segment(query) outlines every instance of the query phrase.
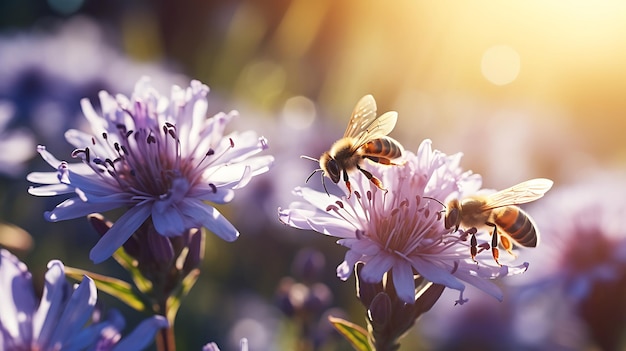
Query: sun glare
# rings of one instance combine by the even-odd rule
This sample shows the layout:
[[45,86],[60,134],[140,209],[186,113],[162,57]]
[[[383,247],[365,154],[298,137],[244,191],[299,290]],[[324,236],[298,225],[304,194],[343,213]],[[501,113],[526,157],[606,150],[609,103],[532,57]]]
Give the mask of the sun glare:
[[485,51],[482,57],[481,67],[481,71],[484,77],[490,82],[496,85],[505,85],[514,81],[519,75],[521,64],[520,56],[516,50],[509,46],[503,45],[500,45],[491,47]]

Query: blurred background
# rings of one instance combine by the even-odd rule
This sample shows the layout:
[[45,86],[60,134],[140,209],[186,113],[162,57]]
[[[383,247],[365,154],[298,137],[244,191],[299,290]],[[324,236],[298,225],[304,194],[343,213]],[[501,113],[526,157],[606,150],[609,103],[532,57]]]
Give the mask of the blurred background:
[[[43,144],[59,158],[68,158],[72,149],[63,137],[64,130],[83,126],[79,100],[85,96],[95,101],[100,90],[129,95],[138,78],[147,74],[165,96],[172,84],[187,85],[190,79],[199,79],[211,87],[209,112],[237,109],[241,115],[233,130],[253,129],[267,137],[276,162],[274,168],[239,192],[231,204],[219,208],[243,233],[234,244],[208,236],[203,274],[180,310],[176,330],[180,350],[197,350],[206,342],[215,341],[225,350],[235,349],[240,337],[248,337],[251,350],[308,349],[299,341],[302,332],[321,350],[350,350],[349,346],[329,330],[324,315],[331,312],[361,323],[363,311],[354,296],[354,280],[343,283],[335,279],[335,266],[342,262],[345,251],[331,239],[316,233],[292,230],[277,223],[276,209],[292,202],[291,188],[302,184],[316,165],[299,157],[304,154],[316,158],[342,135],[355,102],[365,94],[374,94],[380,112],[398,110],[400,120],[391,135],[414,153],[422,139],[431,138],[435,148],[449,154],[464,152],[463,167],[483,175],[484,187],[500,189],[530,178],[547,177],[556,181],[555,189],[572,183],[593,193],[584,181],[607,175],[615,186],[624,188],[626,108],[626,3],[619,1],[432,2],[408,0],[389,2],[364,1],[298,0],[177,1],[7,0],[0,2],[0,213],[2,246],[8,247],[29,265],[40,288],[47,261],[57,257],[67,264],[124,278],[124,273],[112,261],[94,267],[87,254],[98,238],[85,219],[46,224],[42,215],[63,199],[29,197],[25,174],[50,168],[34,154],[36,144]],[[419,324],[400,349],[444,349],[448,346]],[[123,309],[131,326],[143,317],[103,295],[105,304]],[[437,304],[452,307],[454,298],[444,296]],[[294,295],[316,302],[299,305]],[[320,188],[319,179],[313,176],[308,185]],[[508,311],[505,303],[486,309]],[[617,197],[619,192],[607,191],[605,197]]]

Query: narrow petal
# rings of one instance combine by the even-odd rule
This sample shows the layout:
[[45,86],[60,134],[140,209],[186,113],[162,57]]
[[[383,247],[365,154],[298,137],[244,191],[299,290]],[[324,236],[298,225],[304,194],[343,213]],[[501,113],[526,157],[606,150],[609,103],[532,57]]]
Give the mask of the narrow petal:
[[61,161],[55,158],[51,153],[47,151],[46,147],[42,145],[37,146],[37,150],[45,161],[51,166],[55,169],[61,164]]
[[64,267],[62,263],[57,260],[49,261],[48,270],[45,275],[45,282],[42,299],[38,308],[33,317],[33,339],[38,341],[39,345],[47,345],[50,339],[53,335],[59,318],[63,311],[67,298],[71,292],[71,288],[65,278]]
[[345,281],[349,278],[352,273],[354,269],[355,264],[361,259],[362,255],[358,253],[356,253],[350,250],[345,253],[344,261],[337,267],[337,275],[341,280]]
[[372,283],[378,282],[382,280],[383,275],[391,269],[395,264],[397,260],[389,254],[384,253],[380,253],[372,258],[368,263],[364,265],[360,276],[365,282]]
[[[0,249],[0,302],[0,326],[4,337],[8,337],[16,344],[21,345],[26,344],[32,339],[32,330],[31,319],[36,307],[36,299],[34,293],[31,274],[28,272],[27,267],[8,251],[4,249]],[[2,348],[2,338],[0,338],[0,348]],[[19,318],[21,316],[26,318]]]
[[[279,219],[281,222],[296,228],[308,230],[314,230],[320,233],[341,238],[354,238],[356,230],[350,223],[342,219],[314,210],[302,208],[303,209],[293,208],[285,210],[279,208]],[[291,204],[296,206],[297,204]]]
[[392,272],[394,285],[399,298],[403,301],[409,304],[415,304],[415,281],[413,275],[413,270],[411,264],[404,260],[397,260],[394,265]]
[[144,222],[149,216],[151,212],[151,206],[147,205],[139,205],[132,208],[119,218],[117,221],[92,249],[90,252],[90,259],[95,263],[100,263],[108,258],[120,247],[125,243],[128,239]]
[[49,345],[63,345],[63,342],[82,329],[86,322],[91,318],[97,299],[97,290],[95,284],[91,278],[84,276],[82,281],[74,290],[69,300],[65,306],[63,313],[59,319],[55,323],[55,331]]
[[168,327],[169,325],[166,319],[161,316],[154,316],[147,319],[140,323],[130,334],[125,337],[114,347],[112,351],[127,351],[142,350],[154,342],[154,337],[159,330]]
[[[104,181],[100,177],[96,177],[92,174],[82,175],[72,171],[70,171],[69,176],[70,181],[73,186],[94,197],[99,196],[105,196],[120,192],[119,187],[115,184]],[[113,181],[111,178],[110,180],[112,183]]]
[[51,211],[44,214],[45,218],[49,221],[53,222],[82,217],[92,213],[101,212],[105,212],[120,207],[120,203],[95,203],[85,202],[76,197],[65,200]]
[[185,216],[198,223],[198,227],[205,227],[216,235],[229,242],[236,240],[239,235],[239,233],[235,227],[216,209],[204,202],[192,199],[188,199],[179,205]]
[[196,185],[189,191],[188,196],[190,198],[196,198],[205,201],[209,201],[216,204],[225,204],[231,201],[234,197],[234,191],[228,188],[222,187],[218,187],[213,184],[207,184],[205,185]]
[[59,183],[58,173],[56,172],[32,172],[27,175],[26,179],[30,182],[40,184],[50,184],[50,185]]
[[491,281],[487,279],[476,276],[471,274],[465,270],[458,270],[453,274],[460,279],[472,285],[494,297],[500,301],[504,300],[503,299],[503,293],[501,289],[495,284]]
[[434,283],[441,284],[453,289],[461,291],[466,287],[448,271],[430,262],[419,257],[412,257],[411,259],[413,266],[417,271],[421,275],[426,279]]
[[165,209],[159,209],[158,202],[152,207],[152,220],[156,230],[159,234],[170,237],[181,235],[185,230],[184,222],[182,214],[175,206],[169,206]]
[[73,193],[75,192],[75,188],[66,184],[59,183],[57,178],[55,184],[39,186],[36,187],[32,186],[28,189],[29,194],[36,196],[53,196]]

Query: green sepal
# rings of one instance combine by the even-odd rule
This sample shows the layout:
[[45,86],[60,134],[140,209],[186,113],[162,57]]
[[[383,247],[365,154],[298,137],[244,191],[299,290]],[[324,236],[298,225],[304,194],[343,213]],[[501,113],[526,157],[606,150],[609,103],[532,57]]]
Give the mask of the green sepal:
[[140,292],[144,294],[147,294],[152,291],[152,282],[145,278],[138,267],[137,260],[128,255],[124,249],[121,247],[116,250],[112,256],[130,275],[135,285]]
[[368,341],[368,337],[367,332],[364,328],[358,325],[343,319],[331,316],[328,317],[330,322],[337,331],[352,345],[355,350],[362,351],[374,351],[374,350]]
[[173,325],[179,308],[181,304],[183,298],[188,294],[191,289],[195,284],[200,274],[200,270],[196,268],[196,269],[191,270],[178,286],[177,288],[170,296],[167,300],[167,306],[166,317],[171,326]]
[[137,311],[144,312],[148,310],[146,302],[141,297],[140,292],[129,283],[125,281],[115,278],[99,274],[76,268],[65,266],[65,275],[68,277],[77,281],[81,281],[85,275],[91,278],[94,282],[98,290],[106,293],[116,298]]

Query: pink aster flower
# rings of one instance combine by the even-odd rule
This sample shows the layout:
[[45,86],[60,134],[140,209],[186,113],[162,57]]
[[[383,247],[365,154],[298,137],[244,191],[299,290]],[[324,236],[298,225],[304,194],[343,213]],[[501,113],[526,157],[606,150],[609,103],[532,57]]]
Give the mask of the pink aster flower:
[[100,94],[101,114],[85,98],[81,101],[83,112],[91,126],[92,134],[71,129],[65,133],[66,138],[76,149],[71,156],[82,159],[82,163],[70,163],[58,160],[42,146],[38,147],[39,154],[57,171],[48,173],[35,172],[28,176],[29,181],[44,185],[28,189],[31,194],[41,196],[74,194],[45,215],[46,219],[53,222],[81,217],[93,213],[122,208],[127,210],[91,250],[90,257],[96,264],[107,259],[147,220],[151,220],[157,233],[166,237],[178,236],[193,228],[205,227],[226,241],[234,241],[240,233],[220,212],[207,202],[223,204],[233,199],[235,189],[245,186],[251,178],[268,170],[273,160],[273,156],[253,156],[267,148],[266,140],[252,131],[225,135],[226,125],[237,116],[237,112],[221,113],[206,119],[208,86],[194,80],[186,90],[174,85],[169,99],[155,91],[146,77],[137,83],[131,98],[121,95],[112,96],[103,90]]
[[338,243],[348,248],[344,261],[337,268],[337,276],[345,281],[351,274],[355,263],[360,261],[365,263],[359,277],[366,282],[376,283],[381,281],[385,273],[390,272],[399,297],[405,302],[411,304],[415,302],[415,273],[430,281],[458,290],[461,294],[458,303],[466,302],[462,294],[466,283],[476,286],[498,299],[502,299],[502,293],[498,287],[488,280],[523,272],[527,267],[527,263],[514,267],[495,265],[490,255],[478,256],[478,264],[471,260],[466,235],[445,229],[441,212],[443,206],[429,197],[445,203],[449,197],[475,193],[482,183],[479,175],[463,172],[459,165],[461,154],[449,156],[431,148],[431,140],[424,140],[416,153],[406,152],[404,165],[388,166],[367,163],[367,169],[382,181],[388,192],[381,191],[359,172],[352,172],[351,181],[354,185],[354,196],[335,196],[305,188],[296,188],[294,193],[302,198],[305,202],[293,202],[288,209],[279,209],[279,220],[293,227],[303,229],[310,229],[339,238]]

